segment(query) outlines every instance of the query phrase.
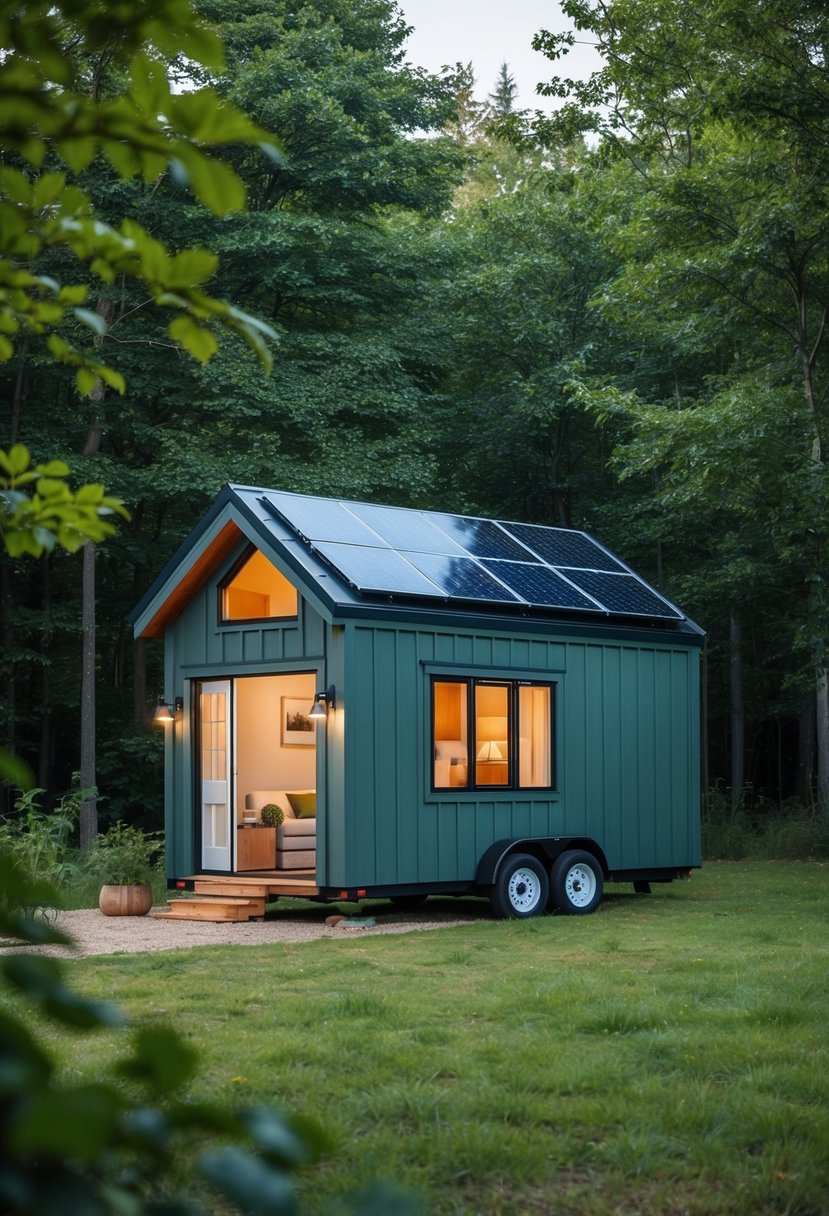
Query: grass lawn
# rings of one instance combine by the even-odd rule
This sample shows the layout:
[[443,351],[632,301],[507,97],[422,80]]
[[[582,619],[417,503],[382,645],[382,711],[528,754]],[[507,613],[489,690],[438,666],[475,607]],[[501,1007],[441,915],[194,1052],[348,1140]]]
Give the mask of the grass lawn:
[[[520,922],[493,921],[482,902],[480,922],[440,931],[371,937],[354,934],[294,946],[218,947],[73,961],[69,974],[86,993],[114,999],[136,1018],[170,1020],[198,1046],[204,1058],[197,1089],[242,1104],[265,1102],[317,1117],[333,1134],[338,1148],[302,1180],[304,1213],[331,1212],[335,1197],[378,1175],[422,1194],[424,1210],[437,1216],[565,1216],[720,1214],[818,1216],[829,1212],[829,863],[753,862],[711,863],[685,883],[656,888],[650,898],[611,886],[597,914],[583,918],[550,917]],[[73,1069],[91,1075],[101,1066],[103,1038],[67,1043]]]

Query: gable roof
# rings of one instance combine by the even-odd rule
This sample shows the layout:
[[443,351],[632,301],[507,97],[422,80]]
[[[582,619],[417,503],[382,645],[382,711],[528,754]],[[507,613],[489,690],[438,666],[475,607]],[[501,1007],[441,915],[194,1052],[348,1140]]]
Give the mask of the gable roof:
[[453,618],[496,618],[501,627],[523,621],[544,629],[567,622],[585,625],[614,622],[618,627],[666,631],[701,639],[704,633],[686,615],[589,534],[575,530],[342,500],[229,484],[166,566],[131,615],[137,636],[160,636],[244,538],[258,547],[329,622],[340,616],[450,613]]

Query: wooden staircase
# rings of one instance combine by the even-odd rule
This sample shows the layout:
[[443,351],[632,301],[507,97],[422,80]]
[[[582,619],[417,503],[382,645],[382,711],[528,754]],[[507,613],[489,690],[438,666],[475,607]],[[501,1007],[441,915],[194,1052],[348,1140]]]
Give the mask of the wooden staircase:
[[266,902],[282,895],[315,896],[320,894],[312,873],[287,877],[280,875],[192,875],[186,881],[192,883],[192,894],[186,893],[169,900],[165,908],[153,914],[156,919],[172,919],[220,923],[264,920]]

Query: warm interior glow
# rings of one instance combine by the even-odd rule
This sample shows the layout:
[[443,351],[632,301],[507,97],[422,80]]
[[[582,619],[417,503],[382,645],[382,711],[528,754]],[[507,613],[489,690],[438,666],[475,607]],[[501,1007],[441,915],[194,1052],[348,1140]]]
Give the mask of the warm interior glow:
[[476,785],[507,785],[509,780],[509,740],[508,736],[509,688],[503,685],[478,684],[475,689],[475,737],[478,750],[476,761]]
[[467,709],[467,683],[436,681],[434,685],[434,704],[433,709],[434,731],[434,788],[463,788],[469,785]]
[[551,724],[551,690],[549,686],[534,685],[519,687],[519,786],[523,788],[548,788],[552,785]]
[[273,618],[296,617],[298,613],[298,598],[296,589],[272,564],[261,552],[256,551],[236,573],[230,582],[222,590],[222,620],[255,620]]

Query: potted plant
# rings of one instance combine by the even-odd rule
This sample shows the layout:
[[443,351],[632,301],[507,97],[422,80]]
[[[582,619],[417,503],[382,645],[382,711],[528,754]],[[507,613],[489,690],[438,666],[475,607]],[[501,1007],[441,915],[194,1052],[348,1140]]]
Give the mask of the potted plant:
[[162,847],[160,833],[146,833],[140,828],[118,821],[105,835],[99,836],[93,848],[90,861],[94,873],[102,884],[99,897],[99,908],[104,915],[146,915],[152,906],[153,898],[151,882],[158,854]]
[[274,803],[268,803],[263,806],[260,813],[261,821],[263,825],[271,827],[278,827],[283,823],[284,817],[284,813],[281,807]]

